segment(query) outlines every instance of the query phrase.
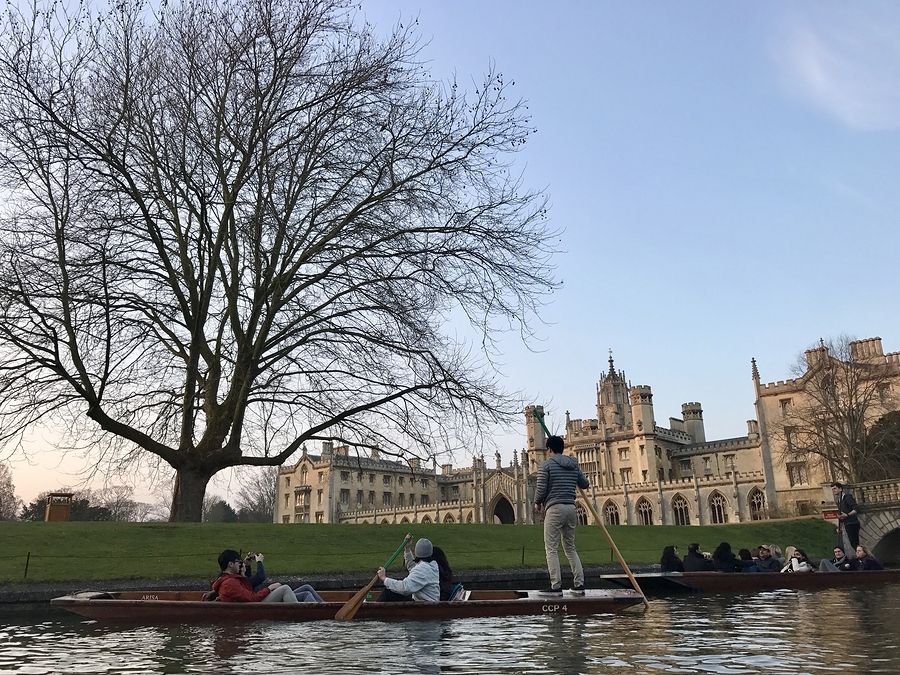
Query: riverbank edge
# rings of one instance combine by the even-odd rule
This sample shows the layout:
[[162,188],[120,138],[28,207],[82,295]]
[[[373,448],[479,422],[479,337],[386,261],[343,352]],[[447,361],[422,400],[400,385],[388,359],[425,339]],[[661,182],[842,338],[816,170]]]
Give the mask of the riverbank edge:
[[[144,579],[7,584],[0,587],[0,605],[45,603],[53,598],[84,591],[171,590],[207,590],[214,575],[207,579],[193,578]],[[528,589],[540,588],[548,585],[548,574],[546,568],[516,568],[512,569],[460,570],[454,573],[455,580],[470,588],[513,587]],[[274,578],[294,586],[303,583],[309,583],[319,590],[343,590],[360,588],[368,583],[373,577],[359,574],[314,575],[284,574]],[[585,567],[586,585],[590,585],[602,575],[623,573],[622,567],[615,565]],[[647,572],[658,571],[659,566],[631,566],[632,572]],[[571,585],[571,576],[564,573],[563,580],[564,586]]]

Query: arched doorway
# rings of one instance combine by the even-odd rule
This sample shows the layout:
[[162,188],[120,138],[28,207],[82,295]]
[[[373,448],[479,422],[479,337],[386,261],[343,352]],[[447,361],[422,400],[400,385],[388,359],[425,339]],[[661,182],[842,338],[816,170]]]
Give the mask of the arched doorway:
[[451,524],[455,522],[454,518],[453,518],[452,514],[448,513],[448,515],[447,513],[442,521],[446,524]]
[[494,524],[515,524],[515,513],[509,500],[503,495],[499,495],[496,500],[492,512],[492,520]]

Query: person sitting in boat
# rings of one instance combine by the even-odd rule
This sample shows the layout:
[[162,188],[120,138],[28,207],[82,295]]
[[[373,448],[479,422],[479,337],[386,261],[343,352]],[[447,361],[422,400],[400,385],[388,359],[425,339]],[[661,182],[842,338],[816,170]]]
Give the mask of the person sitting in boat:
[[674,545],[664,546],[660,563],[662,573],[684,572],[685,568],[683,562],[677,555],[677,549]]
[[712,562],[700,549],[699,543],[691,543],[688,548],[688,551],[683,560],[684,572],[711,571],[714,569]]
[[883,570],[884,568],[882,564],[875,558],[871,554],[864,545],[861,544],[856,547],[857,569],[862,571],[871,570]]
[[[263,553],[249,553],[244,557],[243,570],[244,575],[250,578],[250,583],[254,591],[260,590],[266,583],[267,579],[263,563],[264,557]],[[299,603],[300,602],[325,602],[311,584],[302,584],[292,589]],[[252,562],[256,562],[256,572],[251,578]]]
[[781,573],[808,572],[813,572],[815,569],[805,552],[801,549],[795,548],[790,557],[790,561],[781,569]]
[[716,571],[729,573],[741,571],[741,568],[728,542],[721,542],[712,555],[713,564]]
[[740,567],[740,571],[745,572],[757,572],[756,562],[753,557],[749,549],[743,548],[738,551],[737,561]]
[[249,580],[242,571],[243,558],[236,550],[226,549],[217,557],[221,572],[219,576],[212,584],[212,589],[217,595],[218,600],[224,602],[277,602],[298,603],[297,599],[290,587],[276,582],[270,584],[255,592]]
[[433,560],[437,563],[439,571],[440,601],[448,601],[454,593],[454,588],[453,573],[446,555],[440,547],[432,546],[433,553],[432,554]]
[[389,601],[406,601],[415,600],[436,602],[440,600],[440,573],[438,564],[434,558],[434,547],[428,539],[421,538],[416,542],[414,552],[406,547],[404,553],[404,559],[409,573],[404,579],[399,580],[387,577],[384,567],[380,567],[377,572],[378,577],[384,584],[385,588],[378,600],[382,602]]
[[773,556],[770,545],[763,544],[758,547],[758,557],[755,562],[756,567],[758,572],[768,573],[773,572],[779,572],[783,566],[783,563]]
[[848,557],[845,552],[842,546],[835,546],[833,550],[834,556],[832,560],[822,559],[820,562],[819,571],[854,571],[858,569],[857,561]]

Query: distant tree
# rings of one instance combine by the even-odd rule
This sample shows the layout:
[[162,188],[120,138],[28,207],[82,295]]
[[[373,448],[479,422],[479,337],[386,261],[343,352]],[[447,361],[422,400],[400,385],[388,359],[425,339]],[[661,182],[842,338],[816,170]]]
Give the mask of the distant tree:
[[242,486],[236,498],[238,518],[239,522],[261,522],[272,523],[274,518],[277,482],[279,467],[266,467],[255,471],[249,470],[245,472],[241,482]]
[[891,478],[900,477],[900,411],[891,411],[883,416],[870,427],[867,437],[867,445],[872,448],[873,463],[878,463],[870,469],[870,475],[879,475],[883,478]]
[[513,82],[494,71],[472,87],[436,82],[419,55],[420,41],[407,25],[380,39],[345,0],[207,0],[109,3],[108,12],[96,14],[89,3],[48,2],[10,3],[0,19],[0,169],[7,196],[0,209],[0,440],[18,437],[53,414],[73,436],[113,462],[164,462],[176,471],[170,519],[199,521],[210,477],[231,466],[281,466],[308,441],[333,441],[397,456],[430,457],[463,446],[520,415],[521,397],[499,385],[494,359],[500,332],[528,337],[542,299],[556,288],[551,261],[556,234],[547,227],[544,194],[529,190],[511,168],[512,157],[535,131],[524,102],[511,95]]
[[220,498],[212,502],[206,517],[206,522],[237,522],[238,518],[237,514],[233,508],[224,500]]
[[[113,521],[112,513],[108,507],[91,504],[92,495],[90,491],[74,491],[64,487],[51,492],[74,492],[70,513],[70,521]],[[20,519],[26,521],[43,521],[48,498],[51,491],[44,491],[22,509]]]
[[770,428],[774,437],[780,440],[783,460],[787,462],[799,459],[826,467],[828,476],[851,483],[888,478],[900,461],[897,445],[891,442],[893,425],[887,422],[880,426],[875,423],[887,412],[897,408],[897,397],[892,391],[891,382],[900,374],[895,364],[886,360],[884,356],[862,357],[855,353],[850,338],[844,337],[825,342],[801,356],[794,370],[799,389],[784,417],[770,422]]
[[146,519],[153,508],[148,504],[141,503],[133,499],[133,488],[125,485],[113,485],[94,492],[93,499],[95,505],[107,508],[110,513],[110,519],[114,521],[140,522]]
[[0,462],[0,521],[4,521],[15,520],[22,502],[15,494],[15,487],[12,478],[12,472],[6,464]]

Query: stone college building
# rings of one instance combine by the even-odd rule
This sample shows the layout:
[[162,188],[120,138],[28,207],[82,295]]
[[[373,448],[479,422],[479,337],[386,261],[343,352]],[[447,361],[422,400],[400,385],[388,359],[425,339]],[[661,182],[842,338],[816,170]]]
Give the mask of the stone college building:
[[[591,483],[588,493],[606,524],[661,524],[694,525],[738,522],[816,513],[823,498],[823,484],[843,477],[805,455],[792,453],[788,423],[793,409],[807,399],[806,382],[819,360],[831,358],[824,346],[806,352],[807,372],[795,379],[762,384],[755,359],[751,369],[757,419],[747,421],[746,435],[707,441],[701,403],[683,403],[680,417],[669,417],[667,427],[657,422],[651,386],[630,384],[610,355],[608,371],[598,380],[595,419],[566,419],[565,452],[575,456]],[[326,443],[318,456],[304,452],[295,465],[281,468],[278,478],[275,523],[534,523],[532,506],[537,470],[547,456],[546,437],[534,414],[543,415],[541,406],[528,406],[524,412],[526,448],[504,467],[498,453],[489,467],[483,456],[470,467],[431,466],[381,459],[376,452],[362,458]],[[879,337],[849,343],[853,358],[863,361],[880,374],[880,408],[873,413],[877,416],[898,408],[894,395],[900,385],[900,353],[884,354]],[[592,519],[587,508],[580,502],[576,509],[583,524]]]

